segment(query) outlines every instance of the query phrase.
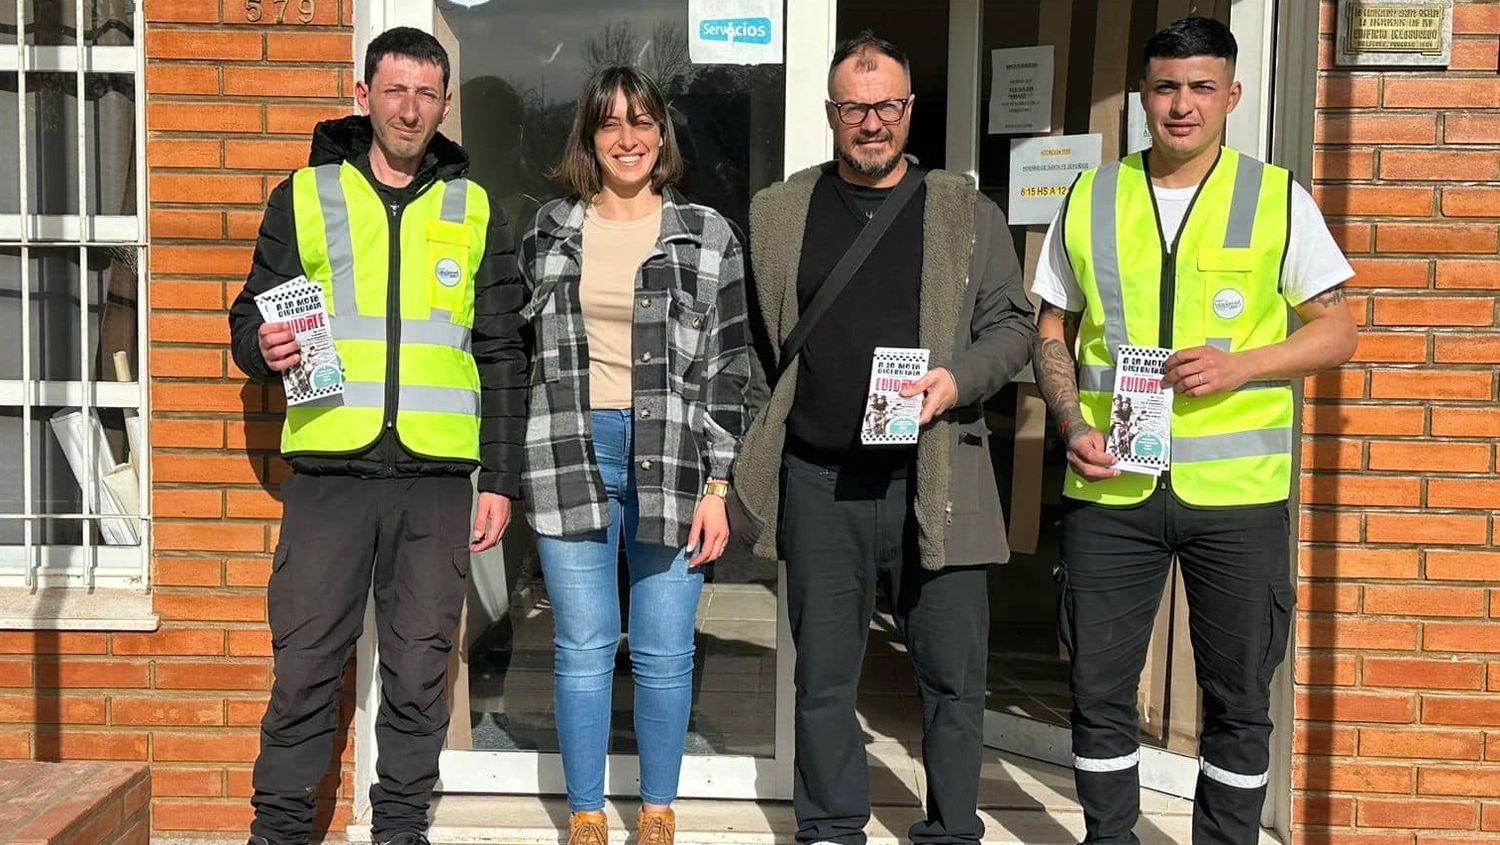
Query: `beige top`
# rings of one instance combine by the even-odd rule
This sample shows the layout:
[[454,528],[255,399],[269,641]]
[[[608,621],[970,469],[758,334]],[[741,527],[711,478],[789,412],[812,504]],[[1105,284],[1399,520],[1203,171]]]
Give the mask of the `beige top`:
[[580,298],[589,353],[590,407],[594,409],[627,409],[632,407],[632,335],[635,282],[639,268],[656,244],[660,231],[660,210],[637,220],[619,221],[601,218],[593,208],[588,208],[584,219]]

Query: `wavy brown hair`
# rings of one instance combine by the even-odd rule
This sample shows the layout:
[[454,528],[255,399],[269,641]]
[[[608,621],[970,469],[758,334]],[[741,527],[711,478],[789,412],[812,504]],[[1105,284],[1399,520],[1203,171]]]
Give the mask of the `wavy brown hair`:
[[665,100],[659,88],[649,75],[635,67],[616,65],[601,68],[587,80],[580,95],[572,128],[561,160],[548,176],[565,184],[578,199],[591,200],[602,190],[602,170],[595,151],[594,138],[610,115],[617,92],[623,92],[628,106],[627,119],[634,122],[643,112],[660,126],[662,142],[651,176],[651,188],[656,193],[682,178],[684,164]]

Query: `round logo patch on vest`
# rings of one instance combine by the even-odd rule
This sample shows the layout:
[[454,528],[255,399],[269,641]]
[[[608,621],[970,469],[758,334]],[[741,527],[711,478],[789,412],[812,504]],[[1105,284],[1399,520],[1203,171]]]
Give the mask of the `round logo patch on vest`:
[[443,258],[435,265],[435,273],[437,281],[445,287],[454,287],[458,285],[461,279],[461,268],[458,262],[450,258]]
[[1232,320],[1240,316],[1245,311],[1245,300],[1243,294],[1232,288],[1227,288],[1215,293],[1213,300],[1213,308],[1216,315],[1220,318],[1226,320]]

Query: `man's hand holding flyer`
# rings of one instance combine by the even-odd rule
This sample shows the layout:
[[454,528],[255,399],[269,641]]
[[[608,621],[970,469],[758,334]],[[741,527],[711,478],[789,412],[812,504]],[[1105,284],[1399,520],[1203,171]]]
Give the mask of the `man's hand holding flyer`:
[[343,366],[335,347],[321,285],[310,281],[304,276],[298,276],[255,297],[256,304],[267,323],[286,323],[293,332],[300,348],[300,360],[283,374],[287,405],[298,405],[326,397],[342,395],[344,382]]
[[1122,471],[1157,476],[1170,468],[1171,438],[1172,391],[1162,385],[1165,362],[1173,351],[1168,349],[1124,345],[1118,348],[1115,380],[1109,427],[1105,437],[1106,451],[1118,459],[1114,467]]

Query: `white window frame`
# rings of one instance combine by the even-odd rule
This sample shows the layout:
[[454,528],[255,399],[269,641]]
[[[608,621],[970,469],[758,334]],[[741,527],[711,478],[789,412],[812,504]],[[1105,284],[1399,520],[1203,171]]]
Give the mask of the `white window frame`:
[[[131,4],[132,44],[91,46],[84,43],[84,1],[72,0],[79,31],[72,46],[27,46],[24,0],[13,0],[17,26],[16,44],[0,50],[0,73],[16,74],[19,214],[0,215],[0,246],[20,251],[21,378],[0,380],[0,407],[22,408],[22,512],[4,512],[0,517],[24,523],[22,545],[0,547],[0,628],[60,628],[155,629],[156,621],[144,592],[149,585],[150,531],[149,393],[144,388],[144,373],[149,373],[146,128],[144,3]],[[80,514],[37,513],[33,460],[35,411],[51,405],[79,409],[87,421],[100,408],[132,409],[142,420],[136,445],[138,513],[109,516],[126,523],[139,539],[133,546],[95,543],[87,530],[80,545],[42,545],[33,538],[41,520],[100,521],[94,437],[83,437],[83,464],[89,468]],[[27,76],[36,73],[72,74],[75,80],[78,213],[66,215],[34,215],[29,208]],[[135,215],[89,214],[87,75],[101,73],[134,76],[134,118]],[[30,259],[34,250],[77,250],[79,255],[80,381],[57,381],[35,378],[32,343]],[[137,270],[135,371],[126,383],[88,378],[94,357],[91,348],[87,261],[89,249],[134,249]]]

